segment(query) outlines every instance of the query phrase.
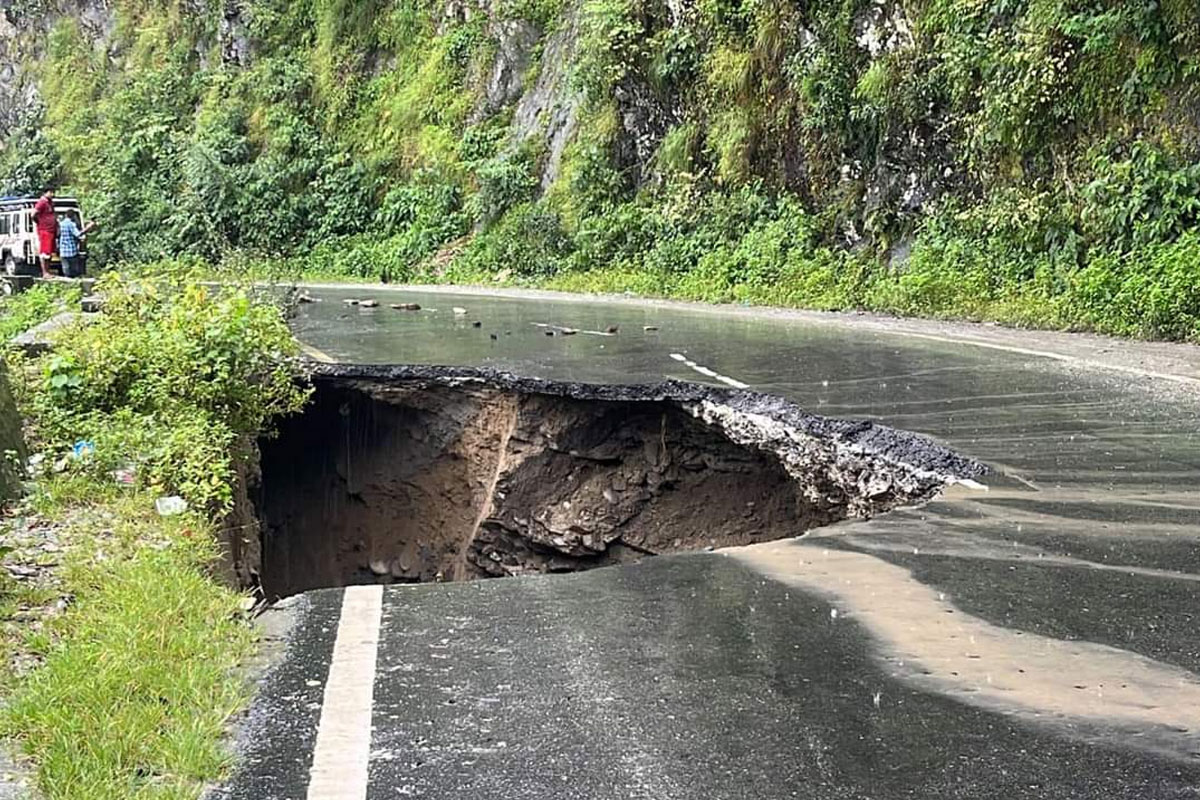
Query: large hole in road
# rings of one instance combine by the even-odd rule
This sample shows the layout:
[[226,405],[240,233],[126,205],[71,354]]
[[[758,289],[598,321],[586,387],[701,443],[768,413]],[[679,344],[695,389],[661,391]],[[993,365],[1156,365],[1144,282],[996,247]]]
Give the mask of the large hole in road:
[[347,584],[458,580],[587,569],[674,551],[745,544],[794,536],[850,516],[863,516],[928,499],[949,481],[977,476],[983,468],[922,437],[865,422],[816,417],[777,397],[675,382],[649,386],[605,386],[537,381],[473,369],[329,366],[315,368],[313,400],[302,414],[283,421],[277,436],[260,442],[259,472],[248,481],[255,520],[241,526],[233,564],[243,584],[258,584],[267,598]]

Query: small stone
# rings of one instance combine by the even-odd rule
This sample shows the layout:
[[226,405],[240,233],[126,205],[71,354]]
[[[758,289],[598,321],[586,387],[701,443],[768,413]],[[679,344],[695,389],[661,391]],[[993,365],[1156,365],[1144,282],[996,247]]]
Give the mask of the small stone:
[[655,325],[646,325],[642,327],[645,332],[649,332],[658,331],[659,327]]
[[374,308],[379,305],[378,301],[373,299],[367,299],[359,301],[358,305],[363,308]]
[[303,304],[309,304],[317,302],[315,298],[310,295],[306,293],[300,293],[297,297],[297,302]]
[[472,327],[475,328],[479,328],[482,326],[482,322],[477,320],[472,322]]
[[468,314],[467,309],[460,307],[453,307],[452,310],[453,314],[458,315],[464,315]]
[[577,334],[579,332],[575,329],[571,328],[565,328],[561,330],[561,335],[565,336],[569,336]]
[[496,341],[499,339],[498,338],[497,334],[493,333],[492,333],[488,335],[492,341]]
[[349,306],[353,306],[358,305],[360,301],[357,299],[346,299],[342,302]]
[[609,326],[605,329],[605,333],[610,334],[617,334],[619,331],[619,326],[613,325]]
[[371,572],[377,576],[383,576],[389,574],[390,570],[390,567],[387,561],[376,559],[369,561],[369,568]]
[[397,303],[390,306],[392,309],[404,311],[417,311],[421,310],[421,306],[416,303]]
[[551,336],[551,337],[555,335],[555,331],[551,330],[548,329],[544,331],[546,336]]

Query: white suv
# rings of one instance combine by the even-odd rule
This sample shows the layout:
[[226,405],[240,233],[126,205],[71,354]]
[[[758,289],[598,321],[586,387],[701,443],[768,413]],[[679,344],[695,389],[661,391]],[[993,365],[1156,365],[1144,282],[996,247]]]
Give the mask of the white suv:
[[[39,241],[32,214],[37,198],[32,197],[0,198],[0,264],[7,275],[40,274],[40,267],[38,263]],[[68,211],[76,211],[82,217],[79,201],[70,197],[55,197],[53,203],[56,214],[60,217]],[[56,252],[52,257],[52,267],[61,267],[60,257]]]

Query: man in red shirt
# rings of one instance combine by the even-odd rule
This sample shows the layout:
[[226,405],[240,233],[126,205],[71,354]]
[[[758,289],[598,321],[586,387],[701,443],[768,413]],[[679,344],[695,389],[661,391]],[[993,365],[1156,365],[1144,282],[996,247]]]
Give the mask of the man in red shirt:
[[33,216],[39,240],[39,259],[43,278],[51,278],[49,268],[51,261],[51,257],[55,250],[58,228],[58,224],[53,205],[54,191],[50,188],[34,205]]

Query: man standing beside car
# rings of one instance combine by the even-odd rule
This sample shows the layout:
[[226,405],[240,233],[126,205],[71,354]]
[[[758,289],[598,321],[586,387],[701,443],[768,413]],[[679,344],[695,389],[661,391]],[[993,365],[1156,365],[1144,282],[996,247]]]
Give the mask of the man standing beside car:
[[53,189],[48,189],[36,203],[33,212],[33,217],[38,235],[39,245],[39,260],[43,279],[51,277],[49,269],[52,255],[55,251],[56,241],[58,233],[58,224],[53,205],[54,193]]
[[78,212],[72,210],[67,212],[59,225],[58,240],[58,251],[62,260],[63,276],[69,278],[83,278],[85,274],[84,256],[82,252],[82,242],[95,223],[90,223],[81,229]]

